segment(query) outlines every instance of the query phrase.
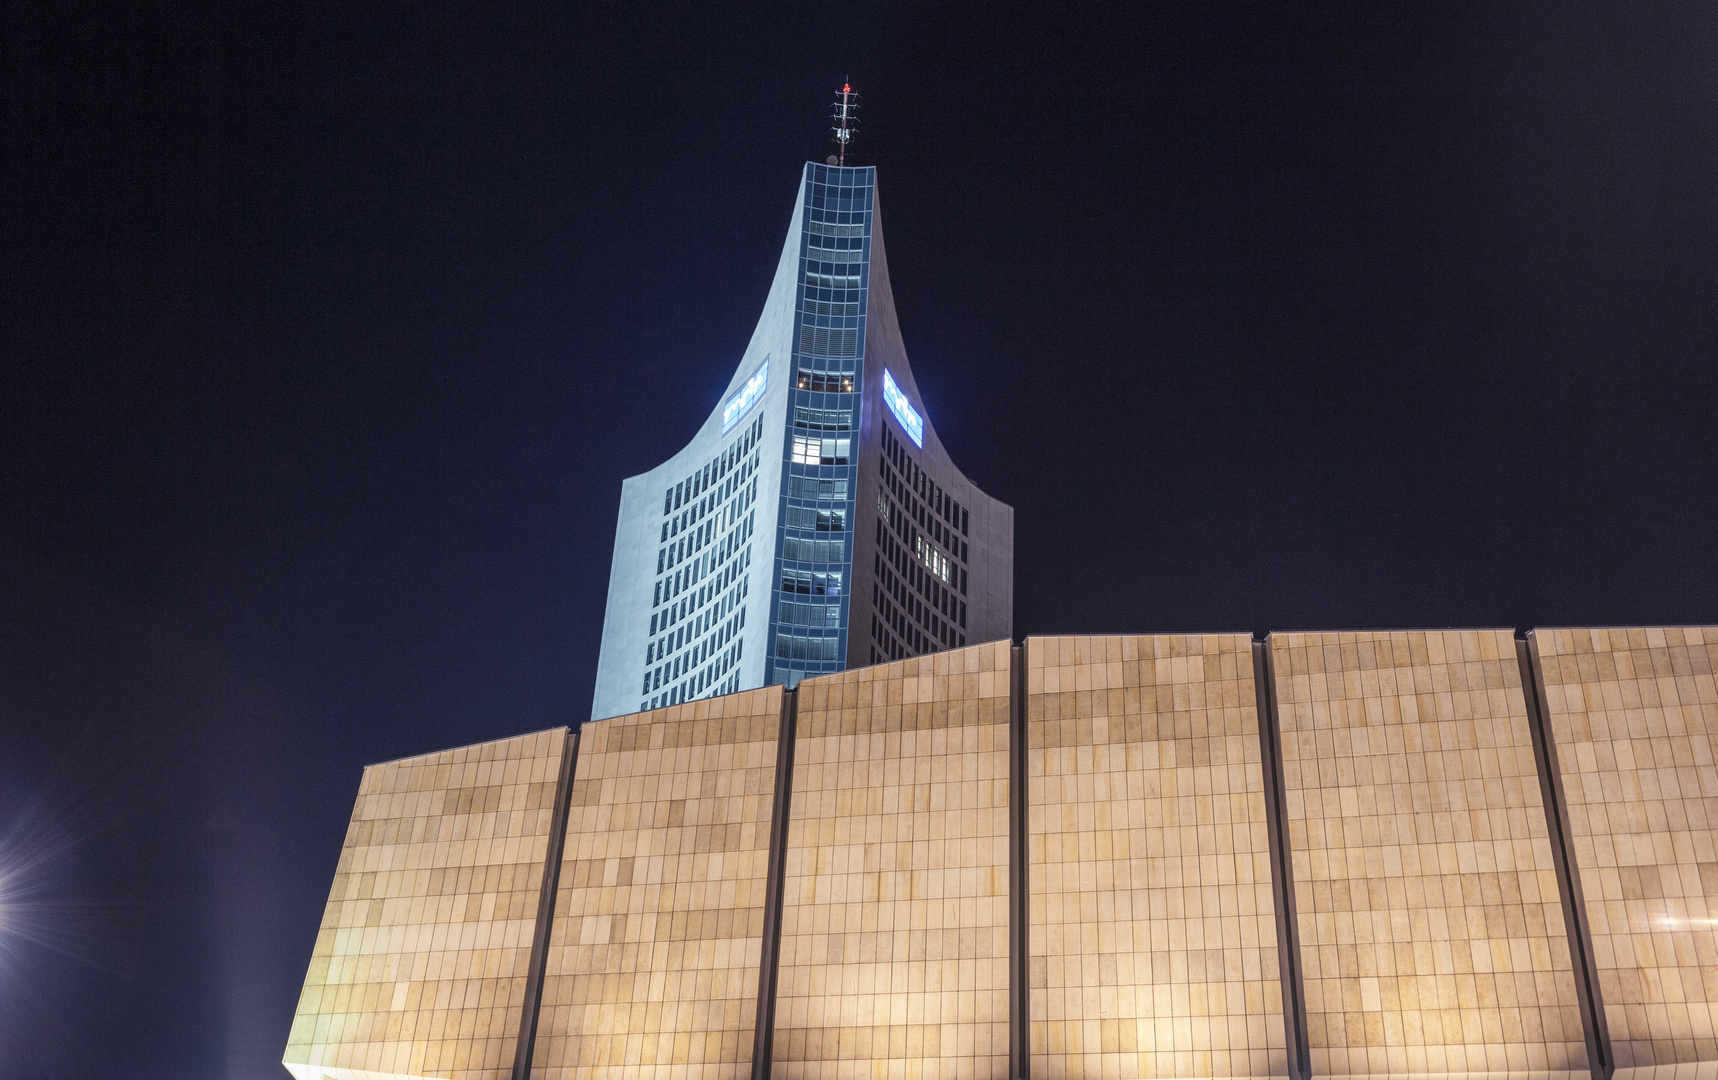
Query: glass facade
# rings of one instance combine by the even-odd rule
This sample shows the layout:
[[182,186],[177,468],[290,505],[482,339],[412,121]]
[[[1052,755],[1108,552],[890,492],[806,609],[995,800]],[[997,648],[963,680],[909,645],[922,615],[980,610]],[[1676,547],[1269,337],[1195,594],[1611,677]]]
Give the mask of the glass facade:
[[806,170],[802,203],[801,244],[793,333],[793,376],[789,393],[777,551],[779,571],[769,630],[765,682],[792,684],[805,675],[838,671],[847,666],[850,605],[844,584],[852,580],[852,526],[858,467],[858,423],[865,376],[864,359],[875,170],[811,165]]
[[592,716],[618,716],[950,649],[1009,636],[1012,618],[1012,511],[974,486],[948,461],[901,344],[882,244],[874,169],[805,165],[777,269],[752,338],[699,432],[666,463],[623,482]]

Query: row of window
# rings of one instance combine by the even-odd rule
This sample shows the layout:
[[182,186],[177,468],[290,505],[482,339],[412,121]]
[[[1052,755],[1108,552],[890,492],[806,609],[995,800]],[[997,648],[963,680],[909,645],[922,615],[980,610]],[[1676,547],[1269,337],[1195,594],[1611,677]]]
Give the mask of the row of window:
[[787,527],[819,532],[846,532],[846,511],[842,509],[818,509],[789,505],[786,509],[785,523]]
[[939,551],[921,534],[915,534],[914,541],[915,554],[933,576],[946,583],[950,581],[951,573],[951,564],[948,556]]
[[838,629],[841,624],[841,608],[839,604],[812,604],[782,600],[778,606],[778,625]]
[[843,571],[820,572],[787,570],[783,569],[781,580],[781,592],[790,594],[836,597],[842,594]]
[[877,555],[878,565],[873,567],[878,581],[874,588],[913,614],[914,619],[927,629],[933,629],[932,617],[939,617],[950,623],[950,630],[956,623],[963,631],[966,626],[966,603],[956,592],[925,573],[918,563],[908,562],[905,567],[898,566],[882,550]]
[[851,440],[847,438],[823,438],[803,436],[793,436],[789,459],[795,464],[814,465],[846,465],[850,463]]
[[788,536],[783,540],[783,560],[790,561],[812,563],[843,563],[845,559],[846,540],[814,540]]
[[[968,546],[948,524],[931,512],[928,506],[920,500],[901,475],[896,473],[886,459],[882,464],[882,486],[897,497],[907,509],[903,512],[905,518],[918,524],[924,529],[932,541],[946,549],[953,557],[961,562],[967,562]],[[905,537],[906,531],[902,528],[901,533]],[[891,520],[892,527],[898,523]],[[953,500],[946,500],[952,506]]]
[[859,330],[855,328],[842,328],[820,327],[804,322],[801,327],[799,337],[799,353],[840,357],[857,357],[859,344]]
[[802,368],[799,372],[796,381],[797,389],[817,392],[850,393],[854,391],[854,377],[850,374],[833,373],[829,374],[816,371],[809,371]]
[[871,663],[903,659],[947,648],[965,647],[965,635],[949,631],[945,626],[946,638],[938,641],[918,627],[904,622],[892,624],[888,614],[879,611],[872,616],[872,631],[874,643],[871,649]]
[[839,637],[820,637],[784,634],[778,634],[776,642],[776,656],[782,659],[821,662],[835,661],[839,659]]
[[809,477],[789,475],[789,498],[813,501],[845,501],[848,497],[848,481],[846,477],[835,478]]
[[[826,223],[819,219],[806,223],[803,231],[814,237],[838,237],[861,238],[865,235],[864,224],[836,224]],[[826,247],[835,245],[822,240],[811,241]],[[848,242],[848,247],[858,246],[857,241]]]
[[756,476],[763,417],[749,424],[714,460],[666,493],[657,571],[660,576],[654,588],[645,663],[643,694],[667,687],[669,697],[682,701],[693,685],[705,685],[727,670],[717,651],[743,629],[749,580],[743,576],[752,559],[749,541],[755,525]]
[[796,406],[794,412],[794,425],[810,429],[844,431],[852,429],[852,410],[823,410]]
[[838,188],[813,185],[810,201],[814,213],[820,209],[839,211],[851,211],[862,214],[867,202],[868,189],[860,188]]
[[[802,309],[806,314],[836,317],[856,317],[861,314],[858,302],[829,302],[816,300],[814,296],[809,296],[802,305]],[[808,294],[816,292],[808,289]]]
[[864,238],[861,231],[848,228],[849,235],[841,236],[830,236],[818,230],[807,230],[808,257],[816,259],[841,260],[861,257],[864,244]]

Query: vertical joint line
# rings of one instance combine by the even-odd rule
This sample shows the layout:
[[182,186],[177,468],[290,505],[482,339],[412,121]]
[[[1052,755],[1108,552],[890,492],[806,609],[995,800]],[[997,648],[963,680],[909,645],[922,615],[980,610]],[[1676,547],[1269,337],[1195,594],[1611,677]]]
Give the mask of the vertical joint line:
[[1580,880],[1569,822],[1535,630],[1515,638],[1523,695],[1546,818],[1549,838],[1571,952],[1571,960],[1594,1080],[1610,1080],[1615,1067]]
[[1271,865],[1285,1025],[1285,1039],[1291,1076],[1306,1080],[1311,1076],[1308,1030],[1287,819],[1278,702],[1269,636],[1252,642],[1257,717]]
[[1013,1080],[1029,1080],[1029,955],[1028,828],[1026,651],[1024,644],[1011,647],[1009,697],[1010,747],[1010,796],[1009,811],[1010,833],[1010,936],[1010,1074]]
[[751,1075],[752,1080],[769,1080],[773,1055],[773,1039],[782,915],[797,715],[797,689],[783,689],[767,874],[764,919]]
[[538,910],[535,923],[524,998],[521,1009],[520,1027],[511,1076],[512,1080],[529,1080],[552,930],[560,870],[564,855],[565,839],[581,731],[576,728],[567,732],[564,740],[547,842]]

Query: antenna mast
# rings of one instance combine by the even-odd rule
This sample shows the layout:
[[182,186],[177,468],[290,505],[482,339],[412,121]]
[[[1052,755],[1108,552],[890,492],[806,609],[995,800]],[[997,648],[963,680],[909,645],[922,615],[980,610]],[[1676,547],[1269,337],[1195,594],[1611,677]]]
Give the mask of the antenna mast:
[[848,144],[856,129],[858,121],[856,114],[858,107],[859,95],[852,91],[849,83],[844,83],[840,93],[840,100],[832,104],[834,112],[831,118],[839,122],[832,129],[839,148],[839,153],[831,156],[830,165],[844,166],[845,154]]

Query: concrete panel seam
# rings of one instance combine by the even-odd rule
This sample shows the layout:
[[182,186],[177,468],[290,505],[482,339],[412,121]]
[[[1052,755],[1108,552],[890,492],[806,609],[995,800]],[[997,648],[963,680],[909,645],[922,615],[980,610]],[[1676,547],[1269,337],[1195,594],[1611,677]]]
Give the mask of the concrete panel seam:
[[1029,908],[1028,881],[1029,863],[1027,794],[1026,652],[1024,644],[1011,647],[1009,704],[1010,712],[1010,963],[1010,1072],[1014,1080],[1030,1080],[1029,1035]]
[[564,741],[546,850],[539,904],[535,925],[524,1000],[522,1004],[519,1034],[511,1076],[513,1080],[529,1080],[557,894],[580,738],[580,729],[568,731]]
[[1515,637],[1522,690],[1547,822],[1547,828],[1571,952],[1571,960],[1590,1059],[1590,1066],[1594,1080],[1611,1080],[1615,1065],[1597,974],[1597,966],[1589,928],[1560,773],[1555,739],[1550,723],[1550,712],[1535,630]]
[[1279,973],[1282,984],[1286,1042],[1290,1074],[1300,1080],[1309,1080],[1311,1073],[1307,1014],[1303,984],[1288,829],[1277,692],[1270,637],[1252,642],[1256,703],[1261,750],[1267,826],[1279,949]]
[[782,915],[797,718],[798,689],[783,689],[767,874],[762,947],[760,953],[759,992],[751,1071],[752,1080],[768,1080],[771,1074]]

